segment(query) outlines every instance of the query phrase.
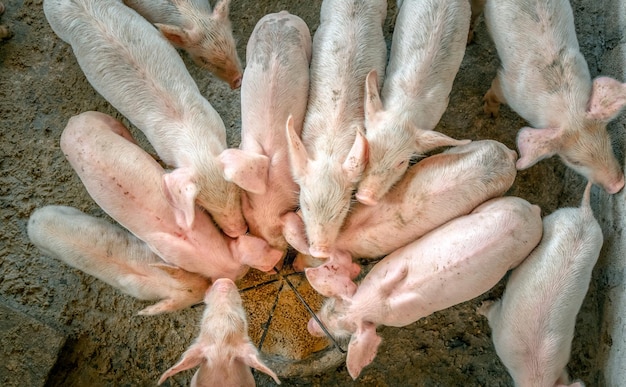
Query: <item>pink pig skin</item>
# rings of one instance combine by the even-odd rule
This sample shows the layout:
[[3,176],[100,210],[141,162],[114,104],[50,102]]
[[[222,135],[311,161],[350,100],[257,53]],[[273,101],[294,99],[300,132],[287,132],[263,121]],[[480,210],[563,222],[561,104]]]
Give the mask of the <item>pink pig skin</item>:
[[166,38],[173,44],[187,51],[195,62],[200,66],[205,68],[221,79],[229,84],[232,89],[239,88],[241,84],[242,72],[241,64],[236,51],[236,44],[232,32],[232,27],[229,18],[229,10],[230,0],[218,0],[212,11],[208,0],[123,0],[126,5],[134,9],[157,27]]
[[[542,233],[540,211],[539,207],[517,197],[505,197],[490,200],[477,207],[471,214],[457,218],[432,231],[414,242],[394,252],[375,265],[362,281],[352,298],[342,301],[330,298],[323,306],[319,316],[322,322],[337,336],[351,336],[347,358],[348,371],[353,378],[357,378],[363,367],[369,364],[374,358],[381,339],[376,335],[376,326],[381,325],[400,327],[405,326],[433,313],[476,297],[493,287],[505,274],[508,270],[518,265],[540,241]],[[311,319],[308,325],[309,331],[316,336],[324,335],[315,320]]]
[[310,93],[301,139],[294,131],[289,130],[288,140],[289,156],[293,177],[300,187],[300,206],[311,253],[315,257],[328,257],[350,206],[351,195],[367,162],[367,142],[364,136],[364,82],[369,71],[374,70],[383,75],[386,61],[386,48],[382,28],[386,16],[387,0],[324,0],[321,6],[320,23],[313,40]]
[[120,227],[103,220],[88,215],[72,207],[60,206],[46,206],[38,209],[30,216],[27,229],[30,241],[44,253],[101,280],[125,293],[141,300],[159,300],[159,302],[140,311],[139,315],[150,315],[179,310],[203,301],[205,292],[210,285],[210,281],[204,277],[167,264],[149,249],[148,245]]
[[182,228],[176,223],[174,210],[166,199],[162,184],[162,175],[166,172],[146,152],[128,140],[133,138],[121,123],[109,116],[96,112],[87,112],[71,118],[61,136],[61,147],[66,157],[81,179],[90,195],[108,214],[140,239],[147,243],[154,252],[167,262],[186,270],[213,279],[222,278],[239,279],[247,270],[248,265],[264,271],[270,271],[282,256],[282,251],[270,249],[266,242],[258,238],[246,235],[233,239],[225,236],[216,228],[208,214],[198,210],[193,226],[189,228]]
[[176,169],[161,176],[168,199],[176,210],[176,222],[183,227],[191,228],[196,213],[195,202],[208,211],[225,233],[234,238],[243,234],[248,230],[241,211],[240,188],[225,179],[223,168],[217,156],[226,149],[226,134],[222,119],[200,92],[175,49],[149,22],[118,0],[107,1],[87,0],[45,0],[43,5],[46,18],[57,35],[71,45],[77,60],[91,85],[108,101],[144,133],[163,161]]
[[577,313],[587,292],[594,266],[598,258],[603,242],[602,230],[594,217],[590,204],[590,183],[588,185],[580,208],[561,208],[543,219],[543,239],[528,258],[512,272],[501,300],[494,303],[486,302],[478,311],[488,317],[497,354],[507,368],[517,386],[551,387],[570,383],[565,368],[569,360]]
[[517,165],[518,169],[526,169],[544,158],[559,155],[565,164],[591,181],[602,186],[609,193],[617,193],[624,185],[624,177],[621,167],[615,157],[606,127],[607,123],[617,116],[626,103],[626,85],[607,77],[599,77],[592,82],[587,64],[579,49],[571,6],[568,0],[501,0],[486,2],[484,13],[486,23],[496,46],[501,62],[501,67],[485,97],[485,111],[496,116],[500,103],[506,103],[533,127],[521,128],[516,139],[520,155]]
[[[425,158],[410,168],[405,175],[375,207],[356,203],[339,234],[332,257],[320,267],[306,269],[306,276],[313,287],[320,293],[328,297],[339,296],[350,296],[357,287],[345,273],[359,273],[351,258],[375,258],[388,254],[409,243],[448,221],[469,213],[484,201],[504,194],[513,184],[516,174],[515,163],[517,154],[500,143],[492,140],[482,140],[451,148],[442,153]],[[296,266],[307,266],[306,259],[299,257]]]
[[464,55],[470,20],[470,5],[468,0],[406,0],[399,9],[395,25],[389,61],[383,87],[379,97],[376,72],[369,72],[366,82],[365,118],[366,135],[369,146],[369,159],[358,187],[356,197],[359,202],[373,206],[405,173],[413,156],[420,155],[440,146],[459,145],[469,142],[456,140],[437,132],[433,131],[447,107],[452,85]]
[[199,335],[194,342],[184,354],[178,363],[166,371],[158,381],[159,386],[168,378],[182,371],[200,366],[191,381],[190,387],[212,387],[216,386],[231,387],[254,387],[255,383],[250,367],[257,369],[271,376],[277,384],[281,383],[275,373],[263,363],[256,348],[250,340],[248,333],[248,328],[245,311],[237,288],[233,282],[227,279],[218,279],[206,294],[205,301],[206,307],[202,318]]
[[248,42],[247,51],[247,61],[241,92],[242,140],[240,149],[226,149],[221,158],[227,172],[234,182],[246,190],[242,195],[242,208],[251,234],[263,238],[274,248],[286,250],[288,246],[283,234],[286,222],[291,218],[301,222],[293,212],[297,206],[299,186],[294,182],[290,172],[287,146],[286,125],[290,125],[296,134],[300,134],[306,108],[309,84],[309,65],[311,54],[311,37],[306,23],[298,17],[284,11],[265,16],[258,22]]

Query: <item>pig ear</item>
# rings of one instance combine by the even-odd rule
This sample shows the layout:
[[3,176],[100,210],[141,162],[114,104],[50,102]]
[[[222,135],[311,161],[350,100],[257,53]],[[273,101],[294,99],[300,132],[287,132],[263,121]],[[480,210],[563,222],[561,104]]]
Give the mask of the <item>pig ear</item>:
[[537,129],[525,127],[519,131],[517,138],[517,144],[520,156],[516,164],[516,169],[521,170],[528,168],[543,159],[552,156],[557,153],[561,145],[562,130],[559,128],[549,128]]
[[365,112],[365,116],[368,121],[372,121],[376,113],[384,109],[379,95],[378,86],[378,76],[376,70],[371,70],[367,75],[365,85],[365,104],[364,108]]
[[263,194],[266,192],[269,166],[269,159],[267,156],[235,149],[226,149],[217,157],[221,163],[226,180],[233,182],[246,191],[256,194]]
[[444,134],[435,131],[429,130],[415,129],[416,142],[415,144],[416,148],[415,152],[419,154],[424,153],[443,146],[458,146],[467,144],[471,142],[471,140],[456,140]]
[[308,161],[308,155],[305,147],[297,133],[295,132],[292,114],[290,115],[286,123],[287,142],[288,147],[291,170],[294,180],[298,181],[304,177],[306,173],[306,169]]
[[368,161],[369,153],[369,146],[366,138],[361,129],[362,128],[357,127],[355,141],[347,157],[342,166],[342,168],[348,179],[353,183],[357,183],[360,179],[362,173]]
[[194,344],[182,355],[182,359],[176,364],[165,372],[158,381],[158,385],[162,384],[166,379],[182,371],[190,369],[195,367],[199,365],[204,359],[204,349],[202,345],[198,344]]
[[174,46],[178,47],[182,47],[191,45],[193,41],[192,31],[173,25],[159,23],[155,23],[155,25],[160,31],[167,40],[171,42]]
[[589,100],[586,113],[588,118],[604,121],[608,122],[617,116],[626,104],[626,83],[623,84],[616,80],[609,77],[598,77],[593,82],[591,96]]
[[249,341],[238,348],[238,353],[237,357],[245,364],[260,371],[265,373],[274,379],[277,384],[281,384],[281,382],[275,373],[266,365],[262,362],[259,358],[258,350]]
[[213,11],[213,17],[217,19],[227,19],[229,14],[229,10],[230,0],[221,0],[214,6]]
[[349,344],[346,362],[347,369],[354,381],[360,374],[363,368],[371,363],[376,356],[378,347],[381,343],[381,339],[376,333],[376,326],[372,323],[363,323],[352,336]]
[[173,171],[162,176],[163,190],[166,200],[174,207],[176,220],[177,224],[183,228],[191,228],[195,215],[195,202],[198,192],[197,186],[193,180],[193,173],[187,168],[178,168]]

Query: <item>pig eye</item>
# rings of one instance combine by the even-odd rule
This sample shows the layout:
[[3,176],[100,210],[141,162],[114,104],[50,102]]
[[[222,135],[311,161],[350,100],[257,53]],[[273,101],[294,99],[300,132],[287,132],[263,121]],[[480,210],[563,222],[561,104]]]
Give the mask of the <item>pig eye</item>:
[[404,161],[400,161],[397,165],[396,168],[400,168],[404,166],[409,161],[407,160],[402,160]]

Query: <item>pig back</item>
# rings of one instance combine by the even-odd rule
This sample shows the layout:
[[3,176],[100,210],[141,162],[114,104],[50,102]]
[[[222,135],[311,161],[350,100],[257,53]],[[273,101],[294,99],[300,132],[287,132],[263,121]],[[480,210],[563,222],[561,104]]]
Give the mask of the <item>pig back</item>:
[[357,202],[345,223],[338,239],[337,248],[351,253],[353,257],[372,258],[388,254],[452,219],[467,214],[480,204],[487,200],[504,194],[512,185],[516,175],[515,160],[515,152],[498,142],[491,140],[483,140],[452,148],[442,153],[428,157],[422,160],[410,168],[402,179],[379,202],[376,206],[368,206]]
[[521,199],[514,197],[504,197],[491,200],[476,208],[471,214],[457,218],[439,227],[406,246],[397,250],[375,265],[363,280],[352,300],[351,310],[360,310],[375,297],[381,300],[381,305],[391,313],[381,313],[374,316],[363,316],[362,320],[390,326],[404,326],[432,313],[471,299],[487,291],[499,281],[509,269],[519,264],[539,242],[542,234],[540,208]]

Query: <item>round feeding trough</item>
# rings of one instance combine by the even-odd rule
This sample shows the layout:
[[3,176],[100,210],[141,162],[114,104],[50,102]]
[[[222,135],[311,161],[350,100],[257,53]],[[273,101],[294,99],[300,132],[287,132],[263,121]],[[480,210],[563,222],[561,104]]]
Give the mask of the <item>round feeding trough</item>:
[[341,349],[328,337],[314,337],[307,331],[307,323],[314,312],[319,311],[324,298],[311,287],[303,273],[294,271],[290,263],[284,265],[277,274],[269,274],[252,270],[238,283],[243,304],[247,314],[250,338],[262,354],[267,365],[280,377],[287,378],[321,373],[342,363],[345,359],[345,349],[347,343],[338,343]]

